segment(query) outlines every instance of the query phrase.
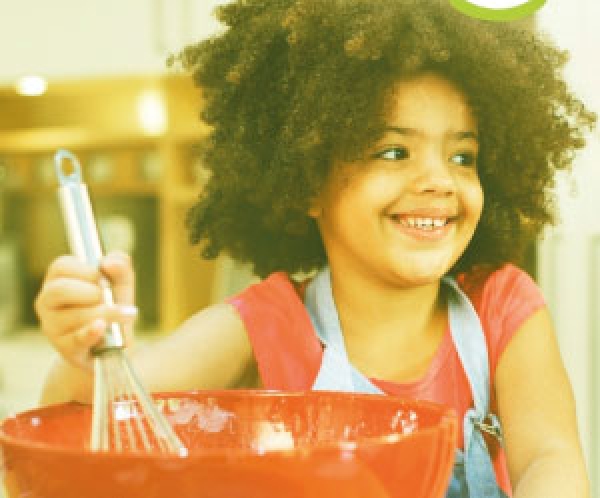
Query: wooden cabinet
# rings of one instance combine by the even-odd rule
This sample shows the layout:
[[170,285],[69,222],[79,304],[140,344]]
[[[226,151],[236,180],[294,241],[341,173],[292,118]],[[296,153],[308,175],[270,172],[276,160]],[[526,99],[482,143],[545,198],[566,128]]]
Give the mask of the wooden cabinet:
[[[158,78],[132,78],[62,84],[50,89],[47,96],[30,99],[14,97],[10,104],[16,112],[9,128],[0,129],[0,189],[2,234],[10,234],[19,240],[26,291],[24,296],[25,316],[32,320],[31,304],[50,261],[67,250],[64,231],[55,194],[57,185],[52,158],[57,148],[68,148],[80,158],[84,177],[88,185],[105,245],[132,249],[137,279],[137,297],[143,327],[168,331],[197,310],[223,298],[228,291],[222,271],[235,271],[228,260],[205,261],[200,258],[200,248],[189,245],[184,224],[186,212],[200,194],[205,176],[195,147],[208,129],[198,121],[202,95],[192,84],[189,76],[172,76]],[[159,133],[149,133],[140,121],[140,96],[152,91],[162,109],[165,125]],[[251,277],[244,268],[248,282]]]

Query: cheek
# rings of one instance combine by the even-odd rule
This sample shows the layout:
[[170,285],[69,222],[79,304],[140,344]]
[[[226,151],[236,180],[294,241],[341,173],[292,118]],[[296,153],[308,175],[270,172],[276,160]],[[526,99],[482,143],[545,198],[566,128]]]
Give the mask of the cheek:
[[393,187],[395,183],[383,175],[375,176],[367,172],[362,174],[358,173],[352,176],[347,176],[342,179],[342,182],[338,183],[334,196],[332,196],[332,204],[336,206],[338,211],[347,212],[352,212],[354,216],[361,214],[366,216],[381,210],[386,206],[386,202],[396,197],[396,191]]
[[463,197],[466,210],[468,211],[469,217],[477,222],[481,216],[484,202],[484,193],[479,181],[472,183],[465,188]]

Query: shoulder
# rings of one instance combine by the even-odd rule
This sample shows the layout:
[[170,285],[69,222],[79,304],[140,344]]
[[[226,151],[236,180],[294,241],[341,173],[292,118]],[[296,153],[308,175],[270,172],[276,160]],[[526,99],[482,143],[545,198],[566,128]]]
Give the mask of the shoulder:
[[243,320],[248,339],[251,343],[254,356],[261,379],[265,387],[272,389],[281,389],[302,390],[310,388],[318,372],[322,351],[321,343],[315,333],[310,318],[302,301],[303,283],[294,282],[286,273],[275,273],[259,283],[253,285],[228,300]]
[[279,272],[270,275],[264,280],[249,287],[228,299],[227,303],[233,307],[243,322],[249,335],[254,339],[278,336],[280,330],[286,330],[285,337],[294,337],[293,331],[304,330],[313,330],[303,302],[303,283],[299,283],[291,279],[289,275],[283,272]]
[[504,351],[522,325],[539,310],[545,307],[545,300],[539,287],[528,273],[512,264],[506,264],[484,276],[473,274],[462,274],[457,277],[458,282],[470,299],[480,319],[487,343],[492,375],[497,364]]
[[231,304],[243,317],[249,313],[253,313],[264,307],[268,307],[274,310],[296,305],[301,301],[297,283],[290,279],[289,275],[283,272],[276,272],[259,282],[248,287],[239,293],[227,299],[227,303]]
[[513,264],[509,263],[483,275],[476,272],[464,273],[457,276],[458,283],[473,302],[478,311],[483,312],[488,306],[493,306],[496,312],[501,308],[517,305],[528,305],[537,308],[545,302],[541,291],[536,283],[528,273]]

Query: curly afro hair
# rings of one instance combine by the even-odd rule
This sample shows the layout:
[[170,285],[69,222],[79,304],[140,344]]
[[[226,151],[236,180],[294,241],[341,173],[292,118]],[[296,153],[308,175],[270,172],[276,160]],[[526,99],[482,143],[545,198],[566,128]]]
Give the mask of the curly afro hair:
[[475,20],[455,11],[443,0],[240,0],[217,9],[217,17],[228,27],[222,34],[185,48],[176,58],[190,71],[204,95],[202,118],[212,129],[200,149],[211,176],[202,194],[188,214],[187,223],[192,244],[202,243],[202,256],[213,259],[223,250],[236,260],[251,262],[258,277],[277,271],[306,273],[326,264],[326,255],[315,221],[307,215],[309,206],[327,179],[334,159],[356,159],[380,136],[385,126],[383,108],[389,91],[397,80],[433,70],[462,88],[478,122],[480,146],[478,170],[486,201],[483,214],[471,243],[451,272],[456,273],[483,267],[493,268],[510,261],[519,264],[526,247],[536,238],[545,224],[555,222],[553,186],[555,170],[569,169],[576,150],[584,146],[584,131],[593,128],[596,118],[569,90],[560,73],[568,54],[519,25]]

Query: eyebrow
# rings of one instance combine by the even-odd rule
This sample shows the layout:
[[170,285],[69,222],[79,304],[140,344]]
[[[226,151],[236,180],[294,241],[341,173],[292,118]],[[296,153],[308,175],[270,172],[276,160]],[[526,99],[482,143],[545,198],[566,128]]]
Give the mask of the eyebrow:
[[[478,136],[476,132],[472,131],[459,131],[457,132],[448,132],[445,136],[458,140],[472,139],[478,142]],[[391,131],[403,135],[425,135],[422,131],[416,129],[401,127],[389,126],[384,128],[384,131]]]

